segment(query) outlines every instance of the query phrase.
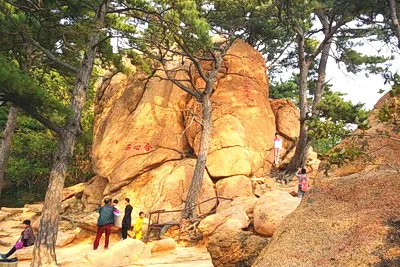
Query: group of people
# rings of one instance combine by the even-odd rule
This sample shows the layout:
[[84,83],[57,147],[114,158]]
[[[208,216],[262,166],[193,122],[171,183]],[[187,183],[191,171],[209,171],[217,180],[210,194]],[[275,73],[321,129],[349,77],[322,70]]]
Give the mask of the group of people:
[[[131,215],[133,208],[130,204],[130,199],[125,197],[125,211],[123,217],[121,221],[121,214],[120,210],[118,206],[119,201],[117,199],[105,198],[104,201],[104,205],[100,208],[99,213],[99,217],[97,221],[97,232],[93,247],[94,251],[98,248],[101,237],[105,232],[105,243],[104,248],[108,250],[109,241],[109,237],[113,226],[121,229],[121,233],[122,239],[126,239],[128,236],[128,230],[132,227],[131,222]],[[134,238],[140,240],[143,234],[142,227],[145,216],[146,215],[142,212],[139,213],[139,218],[136,220],[134,228],[135,236]]]
[[[98,248],[101,237],[105,232],[105,243],[104,248],[108,250],[109,238],[113,226],[119,228],[120,228],[122,240],[128,238],[128,230],[132,228],[131,221],[131,216],[133,208],[130,204],[130,199],[125,197],[125,208],[124,215],[121,220],[121,213],[118,205],[119,201],[117,199],[105,198],[104,200],[104,204],[99,211],[99,217],[97,221],[97,232],[93,247],[94,251]],[[11,250],[6,254],[0,254],[0,259],[5,259],[12,255],[15,251],[24,247],[28,247],[33,245],[35,241],[35,237],[32,229],[30,220],[23,220],[24,229],[21,234],[21,236]],[[308,179],[305,168],[300,168],[295,174],[298,179],[298,197],[302,198],[309,188]],[[142,227],[145,216],[144,212],[139,212],[139,218],[135,221],[134,230],[135,234],[134,238],[140,240],[143,234]],[[274,163],[278,165],[280,158],[280,152],[282,149],[282,140],[276,132],[274,140]]]

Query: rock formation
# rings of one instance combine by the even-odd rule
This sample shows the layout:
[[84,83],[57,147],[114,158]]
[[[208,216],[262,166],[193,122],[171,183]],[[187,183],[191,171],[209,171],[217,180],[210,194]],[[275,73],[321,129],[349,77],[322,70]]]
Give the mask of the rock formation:
[[347,163],[342,167],[333,171],[333,176],[321,179],[316,179],[313,189],[306,196],[296,210],[281,223],[268,245],[260,254],[253,266],[257,267],[272,266],[280,267],[293,266],[400,266],[400,244],[399,240],[400,228],[400,203],[397,196],[400,191],[400,182],[399,178],[400,160],[397,156],[400,151],[399,133],[393,130],[396,125],[380,122],[375,115],[383,105],[395,100],[386,96],[377,103],[375,110],[371,112],[370,117],[371,128],[365,132],[365,138],[360,138],[361,131],[356,132],[357,136],[350,137],[338,147],[342,148],[347,145],[361,144],[366,141],[365,152],[369,157],[361,157]]
[[378,101],[369,115],[368,119],[370,124],[370,128],[364,131],[360,130],[355,131],[354,136],[345,139],[337,148],[338,150],[345,149],[353,149],[362,153],[359,156],[349,162],[349,161],[339,168],[334,166],[330,172],[331,175],[338,176],[343,176],[359,172],[365,170],[372,170],[377,168],[392,169],[400,168],[399,161],[397,156],[400,152],[400,133],[397,125],[392,125],[389,123],[383,123],[377,118],[377,114],[384,106],[392,104],[397,99],[390,97],[389,92]]
[[219,232],[212,236],[207,244],[207,248],[212,258],[213,265],[216,267],[234,267],[251,266],[263,248],[267,245],[269,240],[263,237],[257,236],[250,232],[246,231],[241,231],[227,230],[229,231]]
[[[129,197],[134,207],[134,214],[141,210],[147,211],[159,209],[177,209],[183,206],[192,174],[198,147],[201,126],[198,119],[200,108],[197,102],[172,83],[156,77],[150,78],[138,72],[132,66],[130,74],[118,74],[104,81],[98,90],[95,114],[93,153],[93,168],[97,176],[90,183],[84,191],[82,199],[87,211],[93,210],[104,196],[109,195],[119,198]],[[285,139],[284,144],[285,150],[292,146],[298,132],[298,110],[289,100],[269,100],[268,81],[264,59],[259,53],[246,43],[237,40],[225,56],[211,99],[213,103],[211,142],[201,196],[203,200],[219,195],[228,197],[253,196],[251,177],[265,177],[272,168],[274,134],[277,129]],[[208,212],[216,203],[212,202],[204,205],[201,209],[202,213]],[[195,75],[195,82],[201,89],[203,81]],[[163,219],[168,220],[177,218],[168,217]],[[175,75],[185,75],[179,72]]]

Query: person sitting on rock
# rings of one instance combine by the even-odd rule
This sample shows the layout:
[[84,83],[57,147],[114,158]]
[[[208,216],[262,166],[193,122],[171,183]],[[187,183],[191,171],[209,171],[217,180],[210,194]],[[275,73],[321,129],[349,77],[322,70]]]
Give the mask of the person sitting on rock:
[[280,156],[280,152],[282,148],[282,139],[279,137],[277,132],[275,133],[274,144],[274,162],[276,165],[279,164]]
[[28,247],[33,245],[35,241],[35,238],[32,227],[29,225],[31,225],[31,221],[29,220],[25,220],[24,219],[23,224],[26,228],[22,231],[20,239],[17,242],[10,251],[6,254],[0,254],[1,259],[5,259],[12,255],[15,251],[23,247]]
[[135,239],[140,240],[142,239],[142,229],[143,221],[145,217],[144,211],[139,213],[139,218],[136,220],[134,228],[135,234]]
[[111,199],[109,198],[105,198],[104,201],[104,205],[100,208],[99,213],[99,217],[97,223],[97,233],[93,249],[95,250],[98,248],[100,240],[102,236],[103,232],[105,232],[105,244],[104,248],[108,250],[109,241],[109,237],[111,233],[111,229],[114,223],[114,212],[115,208],[111,204]]

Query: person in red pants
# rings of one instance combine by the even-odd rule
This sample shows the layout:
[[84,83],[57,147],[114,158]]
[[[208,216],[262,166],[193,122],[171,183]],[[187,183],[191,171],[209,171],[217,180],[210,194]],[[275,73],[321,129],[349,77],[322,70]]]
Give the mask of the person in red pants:
[[108,250],[109,241],[109,237],[111,233],[111,229],[114,223],[114,215],[113,213],[115,208],[111,204],[111,199],[109,198],[105,198],[104,201],[104,205],[100,208],[99,213],[99,217],[97,223],[97,233],[93,248],[95,250],[99,247],[99,242],[103,234],[104,232],[105,234],[105,244],[104,248]]

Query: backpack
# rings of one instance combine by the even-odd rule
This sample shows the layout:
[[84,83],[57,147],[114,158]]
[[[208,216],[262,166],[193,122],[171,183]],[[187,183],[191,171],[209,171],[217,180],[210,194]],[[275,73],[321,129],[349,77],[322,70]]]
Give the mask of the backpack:
[[305,177],[300,180],[300,185],[301,191],[305,192],[309,191],[309,183],[307,177]]

